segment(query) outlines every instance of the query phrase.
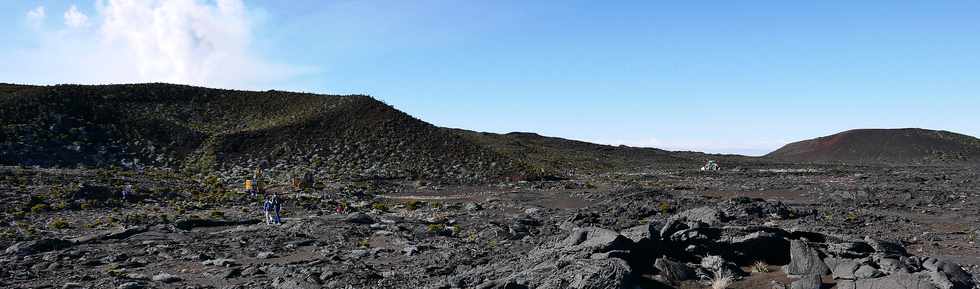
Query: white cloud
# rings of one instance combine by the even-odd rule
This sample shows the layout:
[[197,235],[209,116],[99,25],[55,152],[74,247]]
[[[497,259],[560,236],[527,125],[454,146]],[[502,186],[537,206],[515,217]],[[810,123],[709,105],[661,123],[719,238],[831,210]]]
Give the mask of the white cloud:
[[27,21],[32,27],[39,28],[43,22],[46,17],[45,7],[39,6],[30,10],[26,13],[26,17]]
[[[279,88],[282,83],[313,70],[309,68],[280,64],[267,60],[252,49],[253,24],[250,12],[241,0],[96,0],[95,13],[89,17],[73,6],[65,12],[65,29],[43,30],[37,37],[40,45],[0,56],[0,61],[17,64],[22,70],[0,72],[0,79],[17,82],[46,84],[61,83],[89,83],[94,84],[148,82],[165,82],[228,88],[256,89]],[[28,12],[29,17],[39,12],[43,17],[43,6]],[[71,29],[92,25],[96,29]]]
[[75,5],[71,5],[69,9],[64,13],[64,21],[65,25],[72,28],[76,28],[88,26],[88,17],[83,13],[79,11]]

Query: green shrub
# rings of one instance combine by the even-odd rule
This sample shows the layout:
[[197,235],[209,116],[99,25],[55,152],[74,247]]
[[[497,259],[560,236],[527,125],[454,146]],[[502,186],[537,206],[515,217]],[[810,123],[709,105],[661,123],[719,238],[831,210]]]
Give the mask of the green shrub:
[[219,219],[224,218],[224,214],[222,211],[214,210],[210,212],[211,219],[212,218]]
[[384,205],[386,204],[379,202],[377,202],[372,204],[372,208],[376,210],[383,211],[388,211],[387,205]]
[[55,218],[49,223],[49,227],[55,229],[65,229],[70,227],[70,225],[68,222],[61,218]]
[[15,240],[16,236],[17,238],[15,231],[9,229],[5,229],[1,231],[0,232],[0,239],[7,240]]
[[369,239],[361,239],[357,241],[357,247],[365,248],[369,248],[370,246],[370,244]]
[[57,211],[64,210],[66,207],[67,209],[67,204],[65,202],[61,201],[62,202],[55,203],[52,207],[53,210],[59,210]]
[[414,210],[418,209],[421,202],[413,199],[413,200],[408,201],[406,204],[406,208],[409,210]]
[[49,210],[51,208],[46,204],[38,204],[31,207],[31,213],[34,214],[38,214]]
[[443,230],[444,228],[445,230],[445,225],[441,224],[431,224],[427,225],[427,232],[430,233],[437,234]]
[[658,208],[661,214],[663,215],[667,215],[670,213],[671,209],[670,205],[666,201],[662,201],[658,204]]

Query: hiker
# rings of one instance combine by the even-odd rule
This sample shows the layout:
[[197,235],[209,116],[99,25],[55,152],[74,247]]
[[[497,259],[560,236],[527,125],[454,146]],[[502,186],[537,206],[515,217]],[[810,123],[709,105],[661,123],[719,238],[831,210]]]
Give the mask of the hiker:
[[251,198],[255,198],[257,194],[257,191],[254,185],[254,181],[252,180],[246,180],[245,183],[245,191],[250,194]]
[[265,212],[266,220],[267,224],[271,225],[273,221],[273,218],[271,214],[273,209],[273,200],[274,196],[272,197],[267,197],[264,203],[263,210]]
[[281,218],[280,213],[283,201],[282,198],[278,197],[278,194],[274,194],[273,197],[273,206],[274,214],[275,220],[274,218],[274,223],[278,225],[281,224]]
[[267,221],[267,224],[281,224],[281,216],[280,214],[283,201],[278,195],[278,193],[274,193],[271,197],[267,198],[264,204],[264,209]]
[[129,197],[132,193],[132,189],[133,189],[132,185],[126,185],[122,191],[121,193],[123,201],[127,201]]
[[250,188],[250,195],[254,198],[257,194],[262,193],[261,186],[261,180],[263,173],[261,167],[257,167],[254,172],[251,180],[247,180],[246,186]]
[[346,202],[342,200],[338,201],[337,200],[336,213],[337,214],[346,214],[348,206]]

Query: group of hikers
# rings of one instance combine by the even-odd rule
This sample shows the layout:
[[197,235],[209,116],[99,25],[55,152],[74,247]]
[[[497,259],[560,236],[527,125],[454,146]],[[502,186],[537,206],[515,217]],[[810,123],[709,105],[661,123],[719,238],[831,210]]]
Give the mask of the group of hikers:
[[[282,207],[284,203],[284,197],[280,196],[278,192],[264,193],[264,200],[262,209],[265,215],[266,223],[271,225],[273,224],[278,225],[282,223],[281,214]],[[248,194],[254,198],[258,195],[261,191],[258,181],[261,177],[262,174],[261,169],[257,169],[253,175],[253,178],[245,181],[245,189]]]
[[[264,199],[262,209],[264,213],[267,224],[273,224],[278,225],[282,223],[281,211],[285,201],[285,196],[277,192],[266,192],[260,185],[259,181],[262,177],[262,173],[261,169],[256,169],[252,179],[245,180],[244,186],[246,191],[252,198],[256,198],[260,194],[264,195]],[[121,191],[121,198],[123,202],[128,201],[134,197],[134,193],[133,185],[127,184]],[[338,205],[337,212],[340,213],[346,211],[346,206],[342,206]],[[296,186],[295,180],[293,186]]]

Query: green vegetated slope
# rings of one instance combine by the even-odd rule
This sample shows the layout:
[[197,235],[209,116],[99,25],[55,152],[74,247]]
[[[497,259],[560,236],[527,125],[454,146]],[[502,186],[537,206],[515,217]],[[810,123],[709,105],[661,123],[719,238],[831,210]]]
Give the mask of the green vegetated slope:
[[191,172],[233,172],[235,176],[246,176],[252,168],[260,166],[282,171],[298,168],[336,177],[430,179],[481,181],[505,179],[531,179],[644,168],[694,167],[703,160],[679,156],[659,149],[601,145],[528,133],[493,134],[437,127],[415,118],[369,96],[357,95],[327,95],[274,91],[241,91],[156,83],[149,84],[36,86],[0,84],[0,165],[26,165],[48,167],[70,167],[147,166],[173,168]]
[[523,170],[508,159],[452,133],[414,118],[370,97],[358,95],[341,96],[273,91],[260,92],[214,89],[168,84],[134,84],[93,86],[73,85],[41,86],[0,85],[0,164],[11,164],[71,167],[80,166],[143,165],[181,168],[191,170],[223,170],[267,164],[271,166],[306,166],[340,176],[389,178],[438,178],[468,180],[490,179],[524,174]]
[[560,174],[579,173],[597,173],[642,168],[669,168],[684,167],[688,168],[697,166],[698,161],[692,159],[674,156],[672,152],[651,148],[643,148],[603,145],[559,138],[542,136],[537,134],[520,132],[503,134],[485,133],[456,129],[452,129],[469,140],[487,147],[503,155],[525,161],[530,167],[544,171],[554,171]]

